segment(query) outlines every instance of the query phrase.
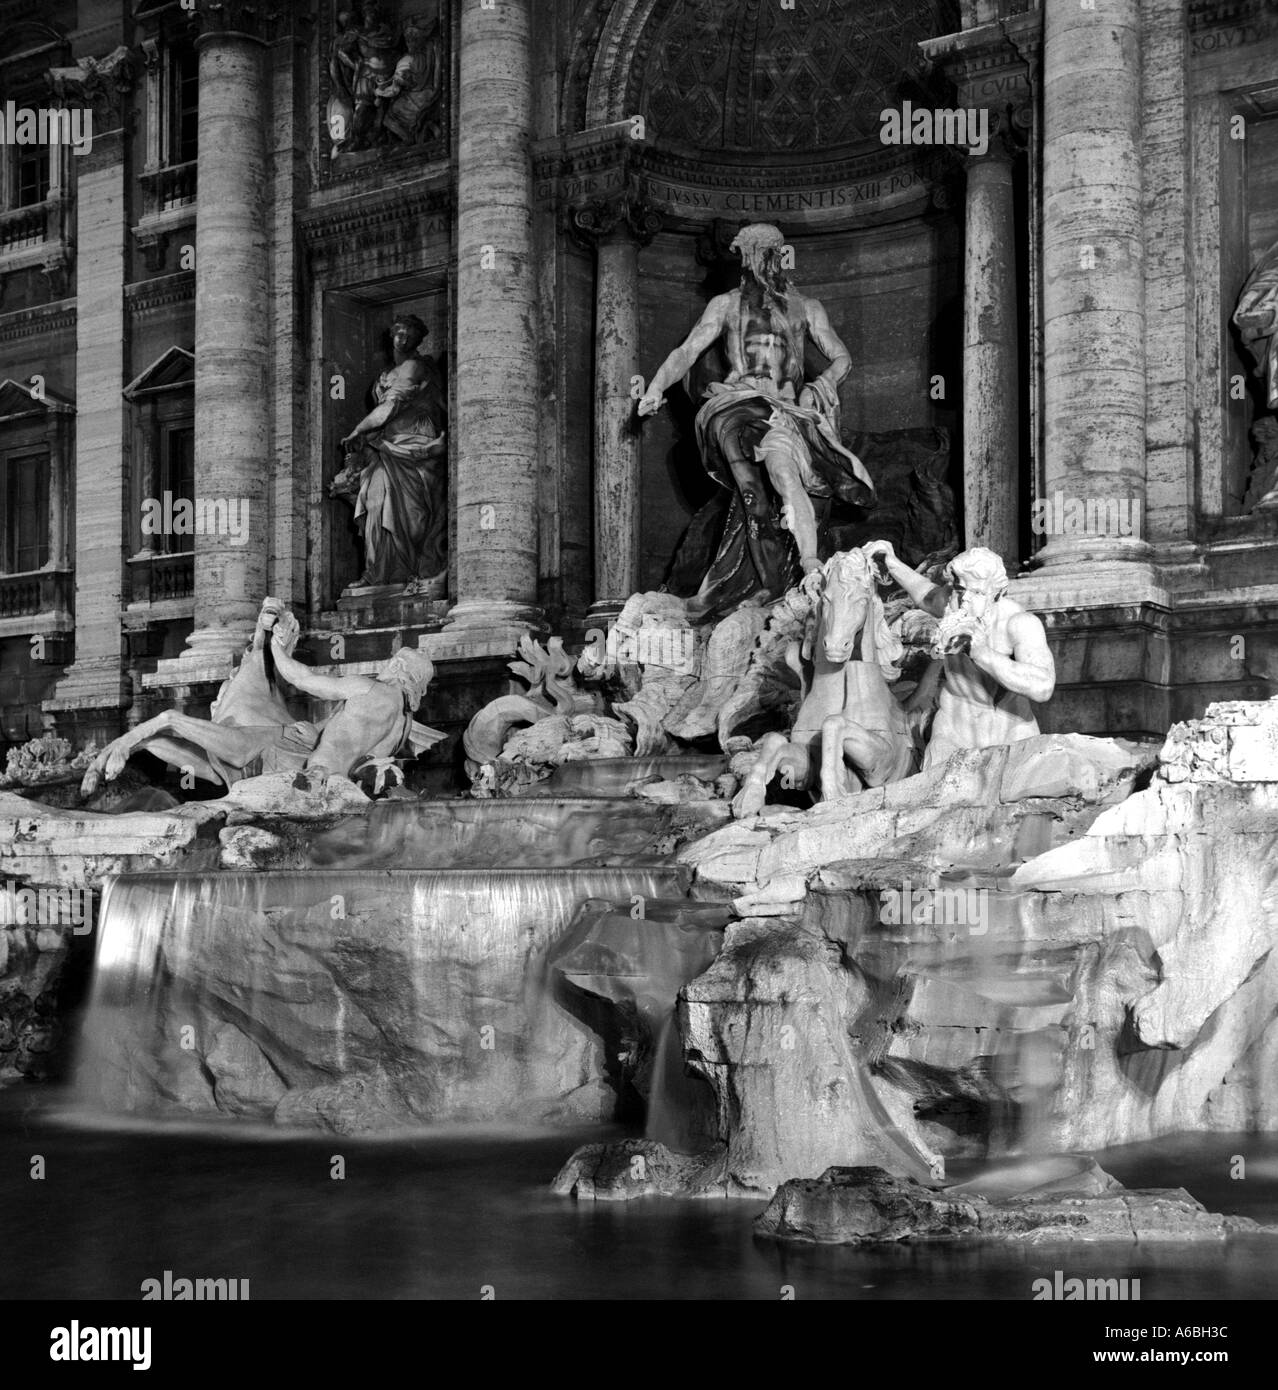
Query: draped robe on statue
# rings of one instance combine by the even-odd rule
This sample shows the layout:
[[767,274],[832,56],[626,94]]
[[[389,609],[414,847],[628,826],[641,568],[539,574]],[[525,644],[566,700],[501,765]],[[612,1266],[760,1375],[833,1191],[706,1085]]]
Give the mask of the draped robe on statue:
[[447,509],[446,459],[442,453],[432,456],[426,450],[443,433],[444,411],[438,380],[432,369],[420,382],[408,381],[398,367],[382,373],[372,391],[379,406],[391,402],[395,409],[375,441],[364,446],[375,456],[362,474],[354,515],[364,537],[366,566],[363,583],[373,585],[424,582],[439,578],[446,571]]
[[[749,599],[767,602],[779,597],[799,579],[797,553],[790,533],[783,527],[777,498],[759,454],[764,449],[787,452],[807,493],[814,498],[833,498],[865,508],[874,504],[874,486],[862,462],[840,442],[838,392],[822,379],[808,383],[816,400],[815,409],[798,405],[795,396],[797,370],[775,396],[752,381],[711,384],[696,418],[697,443],[706,471],[732,495],[717,551],[690,609],[704,620],[722,616]],[[756,477],[753,506],[748,506],[730,463],[735,460]]]

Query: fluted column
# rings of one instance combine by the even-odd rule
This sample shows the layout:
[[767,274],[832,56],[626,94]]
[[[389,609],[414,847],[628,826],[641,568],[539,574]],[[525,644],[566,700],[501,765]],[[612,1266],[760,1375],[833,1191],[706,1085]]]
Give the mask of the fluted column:
[[459,90],[456,418],[451,455],[456,473],[457,521],[456,558],[457,602],[449,617],[453,627],[501,627],[538,622],[537,382],[531,204],[532,65],[529,0],[462,0]]
[[963,412],[965,545],[983,545],[999,554],[1013,573],[1019,558],[1018,530],[1020,415],[1013,153],[1006,142],[995,136],[982,155],[971,154],[966,161],[963,392]]
[[[1069,4],[1046,4],[1044,19],[1043,293],[1045,497],[1073,498],[1085,503],[1144,505],[1146,384],[1143,238],[1142,233],[1140,0],[1110,0],[1095,10]],[[1121,536],[1106,528],[1106,534],[1053,534],[1038,555],[1044,566],[1070,566],[1144,558],[1149,548],[1138,536]]]
[[227,527],[194,536],[195,626],[182,662],[214,666],[239,654],[252,633],[267,580],[267,488],[270,476],[268,379],[271,366],[268,309],[267,191],[266,134],[268,126],[266,43],[270,21],[267,6],[201,2],[197,48],[199,64],[199,177],[196,239],[195,430],[195,495],[207,504],[224,502],[248,522],[242,539]]
[[639,586],[640,490],[640,440],[636,427],[636,403],[631,387],[639,368],[638,252],[661,226],[661,216],[641,199],[629,196],[590,203],[573,214],[577,232],[592,241],[596,249],[593,463],[594,491],[594,616],[615,615]]

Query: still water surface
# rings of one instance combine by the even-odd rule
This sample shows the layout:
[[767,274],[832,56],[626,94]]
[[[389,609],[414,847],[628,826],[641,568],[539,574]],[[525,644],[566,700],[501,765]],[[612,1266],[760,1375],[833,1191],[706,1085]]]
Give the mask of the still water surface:
[[[777,1299],[788,1284],[799,1299],[1026,1298],[1040,1275],[1141,1278],[1141,1299],[1278,1298],[1278,1241],[1249,1237],[1218,1245],[971,1247],[905,1244],[873,1249],[780,1247],[751,1234],[760,1203],[653,1199],[617,1204],[578,1203],[550,1195],[547,1185],[575,1145],[600,1134],[538,1131],[501,1134],[453,1129],[393,1141],[281,1136],[276,1132],[166,1125],[99,1125],[71,1119],[56,1092],[23,1088],[0,1093],[0,1298],[138,1298],[143,1279],[162,1276],[249,1279],[252,1299],[477,1299],[488,1284],[498,1298]],[[1098,1154],[1104,1167],[1129,1186],[1184,1186],[1211,1208],[1278,1223],[1278,1136],[1216,1136],[1167,1139]],[[1248,1161],[1244,1181],[1229,1178],[1234,1154]],[[44,1157],[46,1178],[32,1181],[31,1158]],[[345,1178],[331,1178],[332,1157],[345,1159]]]

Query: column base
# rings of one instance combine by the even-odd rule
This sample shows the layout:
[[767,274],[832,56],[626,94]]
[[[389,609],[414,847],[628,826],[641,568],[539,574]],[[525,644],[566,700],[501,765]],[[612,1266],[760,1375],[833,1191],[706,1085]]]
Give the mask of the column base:
[[600,599],[592,603],[586,612],[585,619],[587,626],[614,623],[624,608],[627,599]]
[[233,673],[255,632],[255,623],[239,623],[234,625],[196,630],[187,639],[187,647],[178,657],[160,660],[155,672],[143,675],[143,686],[149,688],[160,688],[197,685],[223,681]]
[[1115,535],[1059,534],[1053,536],[1035,556],[1042,568],[1069,567],[1095,561],[1108,562],[1133,562],[1150,561],[1153,552],[1149,543],[1134,536]]
[[1171,607],[1171,595],[1157,567],[1148,559],[1074,556],[1071,563],[1044,565],[1012,580],[1006,595],[1027,609],[1037,611],[1151,604],[1164,608]]
[[517,655],[522,638],[544,636],[548,631],[543,612],[535,606],[506,601],[464,601],[454,606],[443,629],[439,632],[422,634],[417,645],[435,661],[465,660],[489,657]]
[[74,662],[57,682],[54,695],[42,701],[42,709],[51,713],[84,709],[121,709],[127,707],[131,699],[131,685],[124,672],[122,660],[113,661],[102,659],[82,663]]

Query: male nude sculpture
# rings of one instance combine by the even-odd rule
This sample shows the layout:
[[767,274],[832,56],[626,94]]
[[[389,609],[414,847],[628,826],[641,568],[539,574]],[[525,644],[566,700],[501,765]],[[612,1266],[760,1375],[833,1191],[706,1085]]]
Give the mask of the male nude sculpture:
[[1049,700],[1055,685],[1054,663],[1041,620],[1004,595],[1009,581],[1001,558],[985,547],[974,547],[955,557],[946,568],[947,584],[938,585],[900,562],[888,540],[876,540],[863,547],[872,562],[878,563],[923,610],[940,619],[936,642],[939,657],[944,663],[944,679],[922,770],[943,764],[955,751],[988,747],[1036,736],[1040,732],[1031,705]]
[[[295,617],[279,599],[264,600],[254,635],[237,671],[223,685],[207,720],[168,709],[107,745],[85,772],[81,795],[91,796],[102,781],[116,779],[133,753],[145,750],[201,780],[228,786],[266,772],[316,773],[321,783],[331,774],[349,776],[364,763],[383,767],[407,745],[418,751],[443,737],[412,719],[434,673],[426,653],[402,647],[377,677],[361,675],[334,676],[318,674],[292,657],[300,633]],[[320,725],[293,717],[278,687],[278,678],[319,700],[341,702],[341,707]]]
[[[785,275],[783,235],[769,223],[744,227],[732,244],[743,260],[741,287],[713,298],[685,341],[662,363],[637,406],[641,418],[661,409],[665,391],[688,373],[701,355],[718,342],[731,368],[723,381],[710,387],[695,424],[704,467],[719,484],[735,492],[739,506],[729,519],[718,553],[690,610],[702,617],[721,616],[742,602],[768,602],[780,597],[793,582],[786,538],[776,529],[774,512],[779,510],[797,547],[801,571],[810,574],[820,567],[818,531],[812,497],[834,497],[863,507],[874,503],[874,487],[866,469],[840,441],[838,386],[851,369],[851,358],[820,302],[797,291]],[[809,382],[804,379],[805,346],[810,339],[829,360],[827,368]]]

